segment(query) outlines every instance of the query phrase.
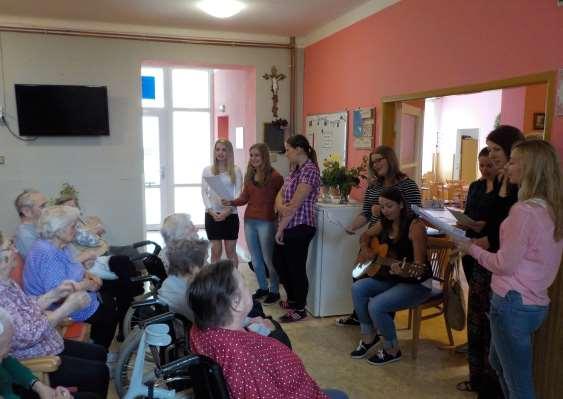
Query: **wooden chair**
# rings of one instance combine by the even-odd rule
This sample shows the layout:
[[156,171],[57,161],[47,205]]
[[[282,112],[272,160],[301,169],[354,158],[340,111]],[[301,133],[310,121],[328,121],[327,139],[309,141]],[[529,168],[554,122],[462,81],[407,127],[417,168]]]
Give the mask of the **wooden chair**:
[[57,370],[61,363],[60,357],[56,356],[43,356],[45,357],[40,357],[23,360],[20,361],[21,364],[30,369],[33,374],[41,381],[49,386],[49,378],[48,374],[53,372]]
[[[427,242],[428,248],[427,252],[428,260],[432,267],[433,275],[434,280],[439,282],[440,288],[432,287],[432,296],[425,302],[415,307],[409,309],[408,322],[408,329],[412,329],[412,358],[416,360],[418,349],[418,345],[421,325],[422,321],[443,315],[445,314],[445,310],[450,277],[454,267],[456,267],[455,260],[456,249],[454,243],[447,238],[440,238],[428,237]],[[454,345],[453,334],[445,316],[444,317],[445,324],[450,346]],[[430,308],[435,309],[434,313],[423,315],[423,311]]]

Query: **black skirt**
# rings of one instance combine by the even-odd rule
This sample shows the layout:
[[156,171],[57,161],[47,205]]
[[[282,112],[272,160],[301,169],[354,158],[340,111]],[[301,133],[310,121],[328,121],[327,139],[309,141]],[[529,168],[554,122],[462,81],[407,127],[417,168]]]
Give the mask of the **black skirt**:
[[205,213],[205,228],[207,235],[208,240],[237,240],[239,231],[239,221],[238,214],[232,214],[228,216],[224,221],[217,222],[213,219],[209,213]]

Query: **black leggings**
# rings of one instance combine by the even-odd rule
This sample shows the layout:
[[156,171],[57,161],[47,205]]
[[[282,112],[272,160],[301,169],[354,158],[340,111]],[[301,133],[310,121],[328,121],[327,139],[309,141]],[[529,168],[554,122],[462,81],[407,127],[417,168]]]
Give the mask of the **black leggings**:
[[99,345],[67,340],[64,340],[64,350],[58,355],[61,359],[61,364],[57,371],[49,374],[50,382],[51,386],[77,387],[79,392],[90,392],[95,394],[101,398],[106,398],[109,384],[109,370],[106,364],[107,352],[103,347]]
[[289,305],[298,310],[304,309],[306,303],[308,291],[308,280],[306,271],[306,267],[309,245],[316,232],[316,228],[311,226],[303,224],[284,230],[284,245],[275,244],[274,248],[273,259],[274,266],[285,289]]
[[111,294],[102,290],[100,292],[102,299],[98,308],[94,314],[84,322],[91,324],[91,338],[95,344],[101,345],[105,348],[108,349],[114,337],[117,324],[118,324],[118,316],[115,301]]

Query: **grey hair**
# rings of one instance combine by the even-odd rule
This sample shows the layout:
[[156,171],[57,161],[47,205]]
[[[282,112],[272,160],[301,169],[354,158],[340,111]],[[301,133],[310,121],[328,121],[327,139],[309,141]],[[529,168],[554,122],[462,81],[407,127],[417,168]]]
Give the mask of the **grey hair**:
[[168,273],[172,275],[179,275],[192,274],[194,267],[198,267],[200,268],[204,266],[209,246],[209,242],[206,240],[197,240],[183,239],[170,242],[166,249],[166,254],[169,265]]
[[52,206],[43,210],[39,219],[37,229],[42,239],[51,239],[55,237],[57,233],[66,228],[70,225],[77,222],[80,216],[80,211],[76,208],[68,206]]
[[[197,239],[197,231],[193,223],[192,223],[190,215],[185,213],[176,213],[168,216],[164,219],[161,229],[161,234],[166,245],[175,240],[190,239]],[[186,231],[189,229],[193,230],[194,234],[190,234]]]
[[24,189],[24,191],[17,196],[14,202],[14,205],[19,215],[22,216],[22,209],[25,207],[33,207],[34,203],[33,198],[32,199],[33,194],[39,194],[40,192],[34,189]]

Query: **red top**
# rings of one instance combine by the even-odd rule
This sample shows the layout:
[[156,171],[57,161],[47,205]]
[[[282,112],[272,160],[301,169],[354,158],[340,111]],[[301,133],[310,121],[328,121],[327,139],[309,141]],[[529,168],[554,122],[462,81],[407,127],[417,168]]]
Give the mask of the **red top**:
[[307,373],[300,359],[287,347],[275,339],[262,336],[252,332],[227,330],[223,329],[210,329],[200,330],[193,325],[190,332],[191,347],[194,352],[211,358],[221,366],[232,399],[328,399],[327,395],[323,393],[315,382]]
[[270,221],[275,220],[275,215],[274,206],[276,195],[284,183],[284,179],[276,170],[272,170],[272,174],[267,184],[261,187],[257,186],[254,182],[245,182],[243,190],[238,198],[231,202],[235,206],[240,206],[248,204],[244,217],[246,219],[254,219]]

